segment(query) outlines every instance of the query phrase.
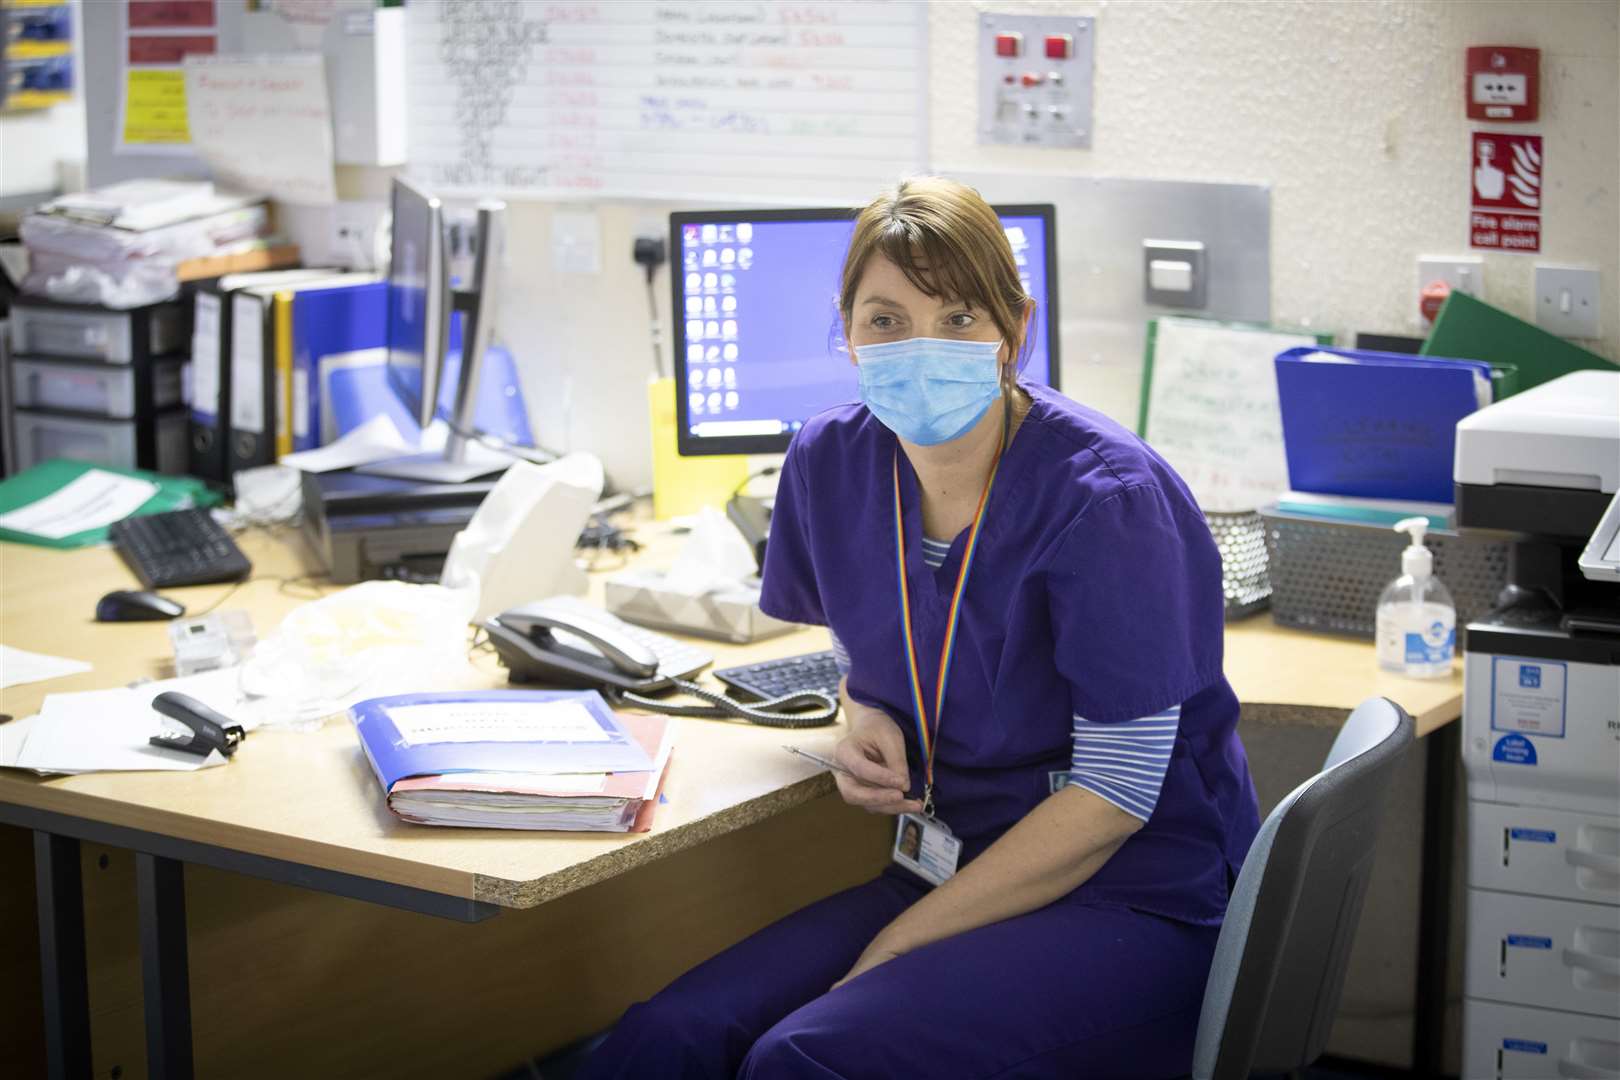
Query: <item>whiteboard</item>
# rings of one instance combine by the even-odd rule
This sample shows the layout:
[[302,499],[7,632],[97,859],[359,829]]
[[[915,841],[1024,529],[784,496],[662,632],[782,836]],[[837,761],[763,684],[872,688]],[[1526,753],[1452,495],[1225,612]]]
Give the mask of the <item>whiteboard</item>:
[[414,0],[406,5],[408,173],[439,193],[588,198],[644,197],[678,201],[736,202],[865,203],[879,187],[923,168],[926,159],[927,5],[909,0],[801,3],[766,0],[543,2],[534,0]]
[[1332,339],[1315,335],[1186,318],[1159,318],[1150,333],[1140,428],[1143,438],[1180,474],[1203,511],[1222,513],[1249,512],[1271,502],[1289,489],[1274,363],[1277,353],[1299,346],[1312,346]]

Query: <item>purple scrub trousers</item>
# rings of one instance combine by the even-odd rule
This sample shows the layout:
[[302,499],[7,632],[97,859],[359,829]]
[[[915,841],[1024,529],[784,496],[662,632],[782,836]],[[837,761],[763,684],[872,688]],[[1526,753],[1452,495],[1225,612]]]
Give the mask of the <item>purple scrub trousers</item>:
[[988,1078],[1163,1078],[1185,1076],[1190,1066],[1202,995],[1219,927],[1188,924],[1124,908],[1062,902],[941,941],[879,966],[833,992],[827,989],[851,968],[869,940],[929,888],[904,870],[891,869],[873,881],[823,900],[772,925],[682,976],[649,1001],[632,1007],[580,1074],[584,1078],[748,1078],[754,1080],[849,1077]]

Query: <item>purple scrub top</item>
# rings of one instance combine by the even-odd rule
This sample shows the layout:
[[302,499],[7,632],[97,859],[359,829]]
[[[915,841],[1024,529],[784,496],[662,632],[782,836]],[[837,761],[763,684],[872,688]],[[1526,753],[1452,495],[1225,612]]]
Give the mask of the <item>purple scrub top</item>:
[[[1243,748],[1235,732],[1240,707],[1222,672],[1224,618],[1220,558],[1201,511],[1173,470],[1130,431],[1048,388],[1027,385],[1034,404],[1008,447],[989,501],[963,604],[935,763],[937,813],[964,842],[965,864],[1052,793],[1069,769],[1075,716],[1102,723],[1130,720],[1182,705],[1178,735],[1156,807],[1146,823],[1068,901],[1125,906],[1196,924],[1220,923],[1231,885],[1258,827],[1257,803]],[[904,731],[914,793],[921,792],[921,767],[900,623],[891,471],[898,440],[863,405],[849,403],[826,410],[808,421],[792,442],[781,474],[766,557],[761,608],[779,619],[830,626],[852,658],[847,687],[853,699],[885,710]],[[902,451],[900,465],[907,565],[924,699],[933,702],[944,622],[967,537],[959,534],[938,570],[924,564],[917,477]]]

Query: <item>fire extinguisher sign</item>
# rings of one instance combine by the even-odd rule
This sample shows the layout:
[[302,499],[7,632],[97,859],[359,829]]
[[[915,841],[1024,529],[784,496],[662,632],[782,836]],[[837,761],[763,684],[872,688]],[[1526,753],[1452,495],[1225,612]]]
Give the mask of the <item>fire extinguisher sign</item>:
[[1544,165],[1541,136],[1476,132],[1472,133],[1470,243],[1473,248],[1526,252],[1540,252]]

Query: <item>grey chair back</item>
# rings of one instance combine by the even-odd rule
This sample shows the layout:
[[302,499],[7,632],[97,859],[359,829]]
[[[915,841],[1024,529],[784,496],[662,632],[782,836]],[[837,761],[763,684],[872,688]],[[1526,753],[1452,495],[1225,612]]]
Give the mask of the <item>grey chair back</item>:
[[1345,722],[1320,772],[1291,792],[1266,818],[1252,845],[1231,896],[1204,997],[1194,1056],[1194,1080],[1238,1080],[1254,1073],[1285,1073],[1308,1065],[1321,1055],[1338,1007],[1350,951],[1368,885],[1383,806],[1396,765],[1414,739],[1414,722],[1399,706],[1381,697],[1362,703]]

